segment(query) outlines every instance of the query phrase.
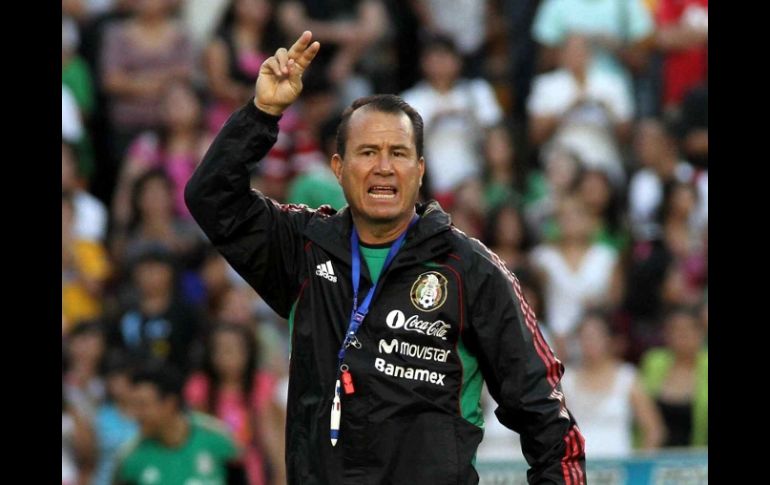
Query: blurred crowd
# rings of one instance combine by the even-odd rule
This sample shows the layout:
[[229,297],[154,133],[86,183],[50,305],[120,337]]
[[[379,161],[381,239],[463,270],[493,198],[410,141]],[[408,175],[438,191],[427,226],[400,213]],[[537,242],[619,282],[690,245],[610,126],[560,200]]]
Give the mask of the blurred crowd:
[[[178,370],[183,381],[178,393],[186,408],[218,418],[231,433],[250,485],[284,483],[283,436],[290,344],[287,323],[271,310],[211,246],[188,213],[183,200],[184,185],[227,116],[251,99],[260,64],[280,46],[288,46],[303,30],[310,30],[323,47],[304,80],[302,98],[281,117],[278,142],[252,173],[252,186],[280,202],[343,207],[344,197],[329,168],[340,112],[357,97],[378,92],[401,94],[425,119],[426,180],[421,197],[437,199],[459,229],[489,246],[518,277],[550,345],[567,368],[562,389],[586,439],[587,458],[628,456],[636,449],[707,446],[708,214],[708,0],[62,0],[62,484],[110,484],[119,450],[151,425],[132,392],[137,369],[158,362]],[[514,434],[499,429],[491,400],[483,401],[488,429],[478,457],[513,459]]]

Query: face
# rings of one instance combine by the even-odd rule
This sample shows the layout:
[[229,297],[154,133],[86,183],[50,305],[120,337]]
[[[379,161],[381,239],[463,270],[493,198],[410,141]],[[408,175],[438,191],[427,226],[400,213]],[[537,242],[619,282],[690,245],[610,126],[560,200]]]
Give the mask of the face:
[[417,158],[411,121],[405,113],[396,114],[371,111],[363,107],[355,111],[349,120],[347,141],[344,159],[337,153],[332,158],[332,168],[342,188],[353,215],[364,223],[377,225],[397,223],[412,216],[424,172],[424,158]]
[[546,176],[550,185],[554,192],[561,193],[566,192],[577,176],[578,169],[577,162],[568,154],[562,151],[556,151],[550,155],[546,161],[545,167],[546,171]]
[[523,227],[521,217],[514,207],[506,207],[501,210],[498,216],[496,234],[497,244],[503,246],[519,247],[523,239]]
[[432,49],[424,54],[421,65],[425,76],[428,81],[434,83],[451,83],[459,77],[462,67],[461,61],[453,52],[443,49]]
[[241,341],[240,335],[231,331],[220,331],[214,336],[212,361],[218,373],[223,376],[233,376],[240,377],[245,370],[247,363],[247,351],[245,347],[247,343]]
[[495,129],[490,131],[484,146],[486,157],[490,167],[493,171],[496,169],[500,170],[511,169],[513,160],[514,152],[513,146],[509,136],[503,129]]
[[95,366],[100,361],[104,353],[105,348],[103,336],[99,333],[95,332],[88,332],[73,337],[70,344],[70,354],[73,361],[85,365]]
[[148,437],[158,437],[166,422],[170,422],[177,412],[177,399],[171,396],[161,397],[155,385],[148,383],[138,383],[131,388],[131,401],[135,416],[140,427],[142,435]]
[[167,214],[173,212],[173,207],[172,194],[166,181],[160,178],[156,177],[149,180],[147,180],[139,196],[139,208],[142,214]]
[[266,0],[235,0],[235,13],[238,18],[247,19],[260,25],[264,25],[268,20],[271,14],[272,10],[270,3]]
[[601,214],[610,202],[611,194],[611,188],[606,178],[600,172],[587,172],[582,179],[580,185],[580,196],[583,201],[590,209],[595,214]]
[[697,201],[694,186],[681,184],[676,186],[670,196],[671,212],[674,215],[678,215],[683,217],[687,217],[694,211]]
[[172,127],[193,127],[199,122],[201,114],[201,107],[199,101],[190,87],[184,84],[176,83],[168,90],[164,99],[163,108],[163,117],[167,126]]
[[592,222],[584,205],[573,199],[567,200],[561,205],[558,215],[559,224],[564,238],[582,240],[589,238],[592,230]]
[[639,123],[638,128],[634,142],[634,148],[637,157],[642,164],[647,167],[654,167],[659,159],[664,155],[666,147],[666,139],[663,131],[658,122],[650,120],[645,120]]
[[247,325],[251,323],[252,316],[252,300],[246,291],[238,288],[231,288],[225,295],[223,299],[223,303],[218,317],[224,322],[238,324],[243,324]]
[[584,322],[580,329],[579,336],[579,341],[584,358],[588,360],[595,361],[604,357],[610,352],[610,337],[603,323],[596,318],[592,317]]
[[665,331],[665,340],[667,345],[676,355],[684,357],[690,357],[695,355],[701,347],[702,339],[702,334],[698,322],[694,317],[683,314],[677,314],[670,317],[667,323]]
[[117,371],[107,375],[107,387],[110,395],[113,396],[116,401],[121,401],[130,395],[131,387],[131,382],[128,373],[123,371]]
[[173,270],[168,264],[157,261],[146,261],[139,264],[135,270],[134,275],[137,286],[143,295],[154,295],[171,291],[173,275]]

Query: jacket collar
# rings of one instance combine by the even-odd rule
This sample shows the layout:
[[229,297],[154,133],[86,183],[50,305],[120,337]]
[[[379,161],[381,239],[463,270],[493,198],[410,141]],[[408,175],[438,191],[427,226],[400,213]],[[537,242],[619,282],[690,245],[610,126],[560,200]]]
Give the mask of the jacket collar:
[[[445,238],[432,239],[436,236],[443,234],[451,228],[451,218],[434,199],[424,203],[417,204],[416,211],[421,219],[412,227],[407,235],[404,245],[391,266],[395,267],[420,261],[429,260],[448,251],[450,247],[449,241]],[[348,205],[330,217],[313,217],[304,230],[306,237],[325,250],[347,264],[351,265],[351,257],[349,236],[352,226],[352,219]]]

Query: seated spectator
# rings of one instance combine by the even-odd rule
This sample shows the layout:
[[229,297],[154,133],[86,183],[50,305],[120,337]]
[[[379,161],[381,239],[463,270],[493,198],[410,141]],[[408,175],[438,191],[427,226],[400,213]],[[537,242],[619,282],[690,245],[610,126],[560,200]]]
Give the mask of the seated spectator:
[[[67,16],[62,16],[62,84],[68,88],[72,94],[78,108],[84,128],[88,126],[96,107],[96,95],[90,68],[84,58],[78,54],[77,50],[79,45],[79,33],[77,24],[73,19]],[[82,135],[75,143],[80,164],[81,173],[88,179],[93,173],[95,161],[92,141],[88,130],[84,129]]]
[[683,98],[688,91],[704,81],[707,74],[708,56],[708,0],[661,0],[657,3],[655,19],[658,26],[655,35],[655,47],[663,53],[662,79],[663,85],[663,97],[662,101],[664,112],[676,111],[680,108]]
[[89,482],[93,468],[95,457],[95,452],[93,432],[86,417],[74,407],[67,402],[63,387],[62,404],[62,485],[78,485]]
[[207,90],[214,100],[207,109],[206,124],[209,132],[216,134],[231,114],[254,96],[255,84],[262,63],[282,45],[280,36],[274,15],[274,6],[272,0],[228,0],[226,9],[204,52],[203,64],[206,74]]
[[278,3],[276,14],[281,30],[290,38],[297,38],[306,30],[312,31],[314,40],[318,41],[324,46],[314,59],[314,67],[306,73],[303,83],[310,85],[320,82],[328,82],[337,88],[338,94],[342,97],[341,106],[347,106],[357,97],[371,94],[370,76],[359,74],[359,70],[363,70],[365,57],[385,34],[388,27],[387,13],[381,0],[363,0],[355,2],[342,2],[330,0],[287,0]]
[[638,425],[641,435],[641,450],[654,450],[660,446],[664,437],[664,430],[662,419],[654,402],[646,392],[633,365],[619,360],[616,354],[613,329],[605,313],[594,311],[585,314],[575,332],[579,341],[581,358],[579,363],[570,367],[562,379],[562,390],[569,400],[570,410],[578,421],[587,444],[586,449],[587,456],[593,458],[625,458],[631,455],[633,448],[633,424]]
[[150,170],[156,168],[162,169],[171,181],[173,186],[174,215],[185,220],[192,220],[184,201],[183,188],[208,148],[212,140],[203,127],[202,102],[190,83],[182,82],[174,82],[167,86],[162,103],[162,116],[161,125],[157,130],[144,132],[134,140],[129,148],[118,179],[113,204],[113,218],[117,224],[125,224],[130,215],[130,206],[131,188],[138,179]]
[[663,447],[708,446],[708,350],[704,345],[704,331],[694,312],[676,307],[665,316],[665,346],[651,350],[644,355],[640,364],[641,375],[647,391],[653,396],[662,415],[667,432]]
[[285,467],[283,453],[283,438],[285,417],[281,415],[280,408],[273,402],[275,379],[272,375],[259,369],[257,341],[251,329],[243,325],[231,324],[222,324],[213,328],[207,340],[202,371],[193,374],[187,382],[185,389],[185,399],[193,409],[216,416],[225,423],[238,445],[244,452],[242,458],[250,485],[262,485],[267,483],[282,484],[286,482]]
[[233,476],[237,471],[242,477],[243,469],[234,464],[239,451],[230,434],[221,422],[212,417],[186,410],[183,395],[184,379],[172,366],[148,366],[132,376],[132,400],[141,434],[121,451],[116,467],[114,485],[127,485],[137,483],[152,483],[156,485],[177,485],[185,483],[236,483]]
[[545,0],[540,3],[532,25],[533,38],[540,46],[540,63],[543,70],[551,69],[556,63],[556,49],[570,34],[579,34],[587,37],[595,53],[589,69],[619,76],[623,79],[627,96],[633,98],[632,77],[633,73],[642,71],[646,65],[652,45],[655,24],[652,17],[643,0],[630,0],[620,2],[616,0]]
[[625,181],[625,172],[619,146],[629,136],[633,111],[633,100],[624,87],[623,80],[619,75],[590,69],[592,53],[587,37],[572,34],[566,38],[560,52],[560,62],[557,70],[535,76],[528,100],[528,108],[531,142],[538,146],[548,142],[572,151],[589,167],[605,170],[615,186],[621,186]]
[[134,366],[124,354],[118,351],[113,351],[107,355],[104,374],[106,383],[106,399],[96,408],[93,424],[98,454],[95,470],[91,485],[111,485],[117,454],[120,448],[136,437],[138,433],[138,427],[132,413],[131,400],[131,377]]
[[128,294],[116,321],[112,323],[110,336],[112,345],[125,350],[130,357],[139,360],[154,359],[174,365],[183,372],[187,371],[194,361],[195,344],[199,341],[203,324],[197,310],[180,298],[176,264],[172,254],[162,246],[147,246],[130,262],[129,271],[130,282],[129,289],[134,294]]
[[201,231],[192,220],[186,220],[176,216],[174,206],[174,183],[162,168],[155,168],[147,171],[137,178],[131,190],[129,217],[127,224],[116,225],[112,243],[112,253],[121,266],[148,245],[160,245],[172,254],[183,268],[200,248],[203,240]]
[[173,0],[139,0],[132,3],[132,15],[125,20],[113,22],[105,28],[100,53],[100,80],[107,97],[109,120],[112,131],[111,143],[113,156],[122,161],[129,143],[144,130],[159,128],[162,116],[161,107],[166,87],[175,80],[191,81],[193,75],[194,63],[192,46],[188,35],[181,24],[172,14],[177,2]]
[[505,264],[508,269],[516,274],[518,269],[528,265],[528,256],[532,243],[532,237],[527,227],[522,213],[514,203],[510,201],[500,204],[492,209],[488,216],[485,231],[484,242]]
[[89,421],[93,419],[96,409],[102,402],[105,396],[105,387],[103,373],[106,351],[105,330],[100,322],[94,321],[88,321],[76,326],[64,341],[68,367],[63,377],[63,381],[65,396],[68,403],[78,414]]
[[482,148],[486,141],[490,130],[501,123],[503,115],[501,108],[489,83],[483,79],[466,79],[461,77],[462,58],[453,41],[446,36],[434,36],[424,44],[420,65],[425,79],[400,95],[420,113],[424,121],[424,137],[426,168],[426,181],[433,197],[447,210],[452,208],[454,191],[463,183],[471,179],[481,180],[484,156]]
[[71,194],[62,192],[62,312],[63,326],[62,331],[65,335],[81,321],[96,318],[102,315],[103,311],[101,298],[111,271],[111,265],[105,248],[97,241],[82,239],[75,234],[75,203]]
[[518,183],[516,169],[516,154],[511,137],[504,127],[500,126],[490,130],[484,147],[486,163],[483,176],[484,182],[483,192],[485,209],[488,211],[506,201],[510,201],[519,204],[521,197],[515,187]]
[[591,214],[598,222],[598,226],[594,235],[594,240],[612,247],[619,253],[623,253],[631,241],[622,212],[623,208],[620,188],[612,184],[606,172],[598,169],[587,169],[582,175],[577,188],[577,194],[583,201]]
[[530,172],[527,178],[527,188],[523,200],[525,217],[535,239],[539,241],[553,235],[549,230],[548,222],[555,216],[557,208],[563,199],[574,193],[582,177],[584,166],[575,153],[558,146],[548,146],[540,153],[544,171],[537,170]]
[[85,189],[86,181],[76,155],[76,149],[69,143],[62,141],[62,191],[70,193],[74,204],[74,225],[75,235],[78,239],[89,240],[104,243],[106,237],[108,221],[107,209],[103,203]]
[[699,200],[695,218],[701,224],[705,224],[708,218],[707,174],[696,171],[692,165],[680,158],[671,127],[658,120],[646,119],[639,122],[633,148],[642,167],[632,176],[629,186],[628,208],[633,237],[638,241],[651,240],[662,235],[663,230],[657,217],[663,200],[665,184],[675,181],[695,183],[698,190]]
[[595,229],[595,222],[590,216],[584,203],[575,196],[561,201],[557,218],[560,229],[560,237],[556,241],[539,245],[532,252],[531,256],[533,265],[543,279],[547,313],[545,318],[554,336],[556,354],[568,362],[575,357],[577,349],[568,347],[569,337],[578,323],[582,314],[591,306],[613,306],[618,304],[622,295],[621,269],[616,252],[608,246],[592,242],[592,235]]
[[708,85],[707,81],[697,86],[685,93],[677,120],[677,136],[680,140],[681,150],[686,159],[699,169],[708,170]]

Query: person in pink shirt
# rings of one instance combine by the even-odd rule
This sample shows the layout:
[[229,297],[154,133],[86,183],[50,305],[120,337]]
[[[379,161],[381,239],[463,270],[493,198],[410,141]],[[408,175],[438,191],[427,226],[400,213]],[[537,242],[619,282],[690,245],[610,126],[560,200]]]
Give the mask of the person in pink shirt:
[[185,399],[193,409],[213,415],[225,422],[237,443],[243,451],[242,457],[250,485],[264,485],[286,483],[283,455],[283,429],[284,423],[283,410],[273,400],[276,383],[275,377],[257,367],[258,354],[256,336],[247,326],[234,324],[219,324],[212,329],[207,340],[203,366],[201,370],[192,374],[185,387]]

